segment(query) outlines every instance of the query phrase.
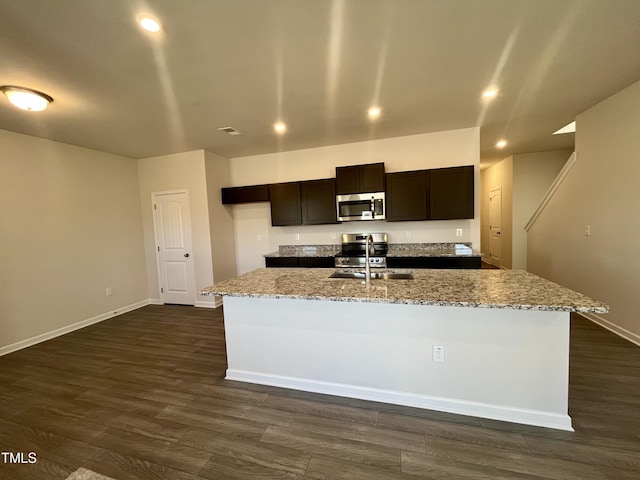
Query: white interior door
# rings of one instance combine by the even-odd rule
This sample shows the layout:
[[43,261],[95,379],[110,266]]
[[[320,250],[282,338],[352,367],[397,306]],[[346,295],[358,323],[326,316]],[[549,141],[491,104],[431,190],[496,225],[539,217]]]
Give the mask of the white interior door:
[[186,191],[179,192],[159,193],[152,194],[156,245],[156,250],[160,288],[160,298],[163,303],[190,305],[195,305],[196,295],[192,248],[192,242],[189,203],[189,197]]
[[490,191],[489,217],[490,241],[489,240],[490,263],[495,266],[500,267],[501,263],[501,232],[502,198],[502,192],[501,187]]

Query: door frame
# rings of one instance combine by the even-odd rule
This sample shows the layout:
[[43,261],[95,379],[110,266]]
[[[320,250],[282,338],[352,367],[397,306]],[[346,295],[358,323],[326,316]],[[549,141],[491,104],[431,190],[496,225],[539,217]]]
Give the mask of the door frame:
[[[498,187],[491,188],[489,192],[489,219],[488,226],[489,224],[488,241],[489,263],[494,266],[500,268],[504,268],[502,265],[503,250],[502,239],[502,208],[503,186],[496,186]],[[492,206],[493,202],[492,200],[494,192],[499,192],[500,204],[500,220],[499,231],[498,236],[500,244],[500,255],[498,258],[498,266],[494,262],[494,258],[492,254],[492,229],[491,220]]]
[[[191,241],[190,250],[193,253],[193,228],[191,214],[191,204],[189,190],[185,188],[181,189],[151,192],[151,199],[152,219],[154,235],[154,250],[156,262],[156,267],[158,283],[158,292],[161,304],[165,304],[165,295],[161,286],[162,280],[162,270],[160,262],[160,253],[158,249],[159,244],[158,239],[158,233],[156,221],[155,200],[156,196],[161,196],[177,194],[185,194],[189,207],[189,224],[191,232],[189,236]],[[192,275],[192,283],[195,287],[196,283],[195,267],[193,268]],[[193,297],[193,301],[192,305],[196,306],[197,296],[197,291],[194,290]]]

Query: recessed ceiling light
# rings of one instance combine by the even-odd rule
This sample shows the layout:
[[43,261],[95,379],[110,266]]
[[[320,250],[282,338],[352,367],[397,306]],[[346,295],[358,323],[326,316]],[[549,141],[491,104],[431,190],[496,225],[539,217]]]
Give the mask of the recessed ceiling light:
[[374,106],[368,109],[368,114],[369,118],[374,119],[378,118],[380,116],[381,112],[381,111],[380,107]]
[[274,124],[274,130],[279,134],[283,134],[287,129],[286,125],[282,122],[276,122],[278,123]]
[[503,148],[507,145],[507,141],[505,140],[501,140],[497,142],[496,145],[497,148]]
[[140,18],[139,23],[141,27],[147,31],[154,33],[159,32],[161,28],[161,26],[159,22],[153,18],[147,16]]
[[498,90],[496,89],[487,89],[482,93],[483,98],[493,98],[497,96]]
[[553,135],[570,133],[574,133],[576,130],[576,123],[577,122],[573,121],[553,133]]
[[8,98],[11,103],[19,108],[30,111],[43,111],[54,99],[47,94],[27,88],[15,86],[2,86],[0,89]]

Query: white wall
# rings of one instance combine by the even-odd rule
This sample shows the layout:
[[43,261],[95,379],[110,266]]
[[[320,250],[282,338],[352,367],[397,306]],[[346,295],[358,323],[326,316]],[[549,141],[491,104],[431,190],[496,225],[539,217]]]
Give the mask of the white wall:
[[142,221],[144,232],[144,248],[148,281],[148,297],[154,301],[160,302],[159,283],[157,269],[152,206],[152,193],[157,192],[185,189],[189,191],[192,232],[193,257],[195,272],[196,290],[211,285],[213,280],[210,228],[204,150],[148,158],[137,160],[140,183],[139,201],[142,208]]
[[[3,207],[0,216],[0,354],[16,349],[78,327],[80,323],[90,322],[146,301],[147,293],[136,160],[1,130],[0,130],[0,201]],[[113,290],[113,296],[105,296],[107,286]]]
[[[384,162],[387,173],[403,171],[467,165],[475,165],[475,218],[470,220],[429,221],[417,222],[355,222],[332,225],[279,227],[271,227],[269,203],[237,205],[233,206],[237,271],[242,273],[264,266],[264,254],[277,250],[279,245],[312,244],[339,244],[339,233],[366,231],[384,231],[389,233],[391,243],[417,242],[452,242],[459,241],[472,242],[475,250],[479,252],[480,242],[479,131],[478,127],[449,131],[400,137],[271,154],[235,158],[231,159],[231,186],[237,186],[335,177],[335,167],[340,166]],[[463,237],[455,237],[456,228],[463,228]]]
[[[640,294],[640,196],[638,192],[640,175],[640,81],[588,110],[576,118],[576,162],[530,231],[528,237],[528,263],[530,271],[611,305],[611,312],[595,319],[640,344]],[[591,226],[591,236],[584,236],[585,225]]]

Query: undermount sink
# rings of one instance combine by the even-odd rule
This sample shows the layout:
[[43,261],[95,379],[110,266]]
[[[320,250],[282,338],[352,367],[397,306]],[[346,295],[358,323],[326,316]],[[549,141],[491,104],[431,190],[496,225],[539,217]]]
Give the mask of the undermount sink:
[[[400,279],[412,280],[414,277],[412,271],[371,271],[371,279],[381,279],[383,280]],[[365,272],[361,271],[355,271],[339,270],[331,274],[329,278],[352,279],[365,279]]]

